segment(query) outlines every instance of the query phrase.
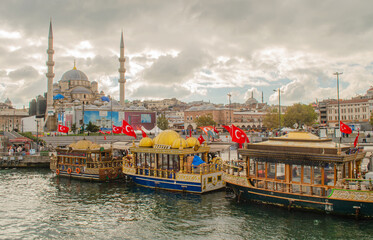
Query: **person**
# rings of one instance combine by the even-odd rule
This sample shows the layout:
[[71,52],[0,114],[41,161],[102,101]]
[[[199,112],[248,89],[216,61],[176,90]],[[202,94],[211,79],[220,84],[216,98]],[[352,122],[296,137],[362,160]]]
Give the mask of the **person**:
[[22,147],[19,145],[17,149],[17,151],[19,154],[22,150]]
[[298,175],[297,171],[297,167],[295,166],[293,169],[293,174],[292,172],[293,177],[297,177]]
[[9,149],[9,155],[12,156],[14,152],[14,150],[11,146]]

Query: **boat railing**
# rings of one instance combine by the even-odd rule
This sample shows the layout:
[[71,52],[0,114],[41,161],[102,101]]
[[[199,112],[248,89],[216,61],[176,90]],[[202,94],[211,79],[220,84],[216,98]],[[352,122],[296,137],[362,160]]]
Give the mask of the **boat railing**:
[[327,196],[330,192],[329,190],[334,187],[332,186],[323,185],[317,184],[306,183],[294,182],[287,182],[284,180],[272,179],[256,177],[251,177],[250,179],[252,183],[256,188],[260,188],[269,190],[274,191],[290,193],[305,195],[322,196]]
[[77,161],[73,162],[65,161],[59,162],[59,165],[72,166],[78,167],[82,167],[86,166],[88,168],[107,168],[118,167],[122,167],[123,160],[111,160],[109,161],[88,161],[84,163],[83,161]]
[[158,169],[154,169],[138,166],[140,167],[135,167],[136,171],[136,174],[145,176],[149,176],[161,178],[175,179],[175,171],[173,170]]
[[222,165],[220,164],[216,164],[212,163],[210,164],[206,164],[200,165],[196,167],[192,167],[191,172],[193,174],[205,174],[214,173],[220,171],[222,171]]
[[349,179],[345,178],[347,179],[343,179],[337,188],[348,189],[353,190],[372,191],[373,191],[373,180],[371,179]]

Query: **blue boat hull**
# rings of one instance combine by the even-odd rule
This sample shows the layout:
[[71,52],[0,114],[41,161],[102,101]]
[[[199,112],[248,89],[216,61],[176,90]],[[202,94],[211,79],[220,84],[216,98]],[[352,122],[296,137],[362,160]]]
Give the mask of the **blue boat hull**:
[[200,183],[184,181],[178,181],[174,179],[159,178],[147,176],[131,175],[127,174],[127,176],[131,178],[135,183],[146,187],[176,191],[180,191],[194,193],[202,193],[202,184]]

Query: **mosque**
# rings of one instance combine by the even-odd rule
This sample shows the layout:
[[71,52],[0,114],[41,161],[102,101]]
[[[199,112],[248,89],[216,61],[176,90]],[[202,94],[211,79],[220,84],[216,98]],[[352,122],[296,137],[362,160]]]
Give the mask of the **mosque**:
[[49,132],[57,130],[58,123],[67,126],[71,129],[74,124],[77,129],[91,122],[103,129],[111,129],[112,124],[117,125],[121,124],[123,118],[132,125],[143,126],[148,129],[152,129],[155,125],[155,112],[149,111],[143,107],[132,107],[125,106],[125,71],[126,73],[125,64],[124,50],[123,31],[121,34],[119,64],[119,80],[119,102],[110,98],[110,103],[102,99],[105,95],[104,91],[100,91],[97,81],[90,81],[85,73],[77,69],[75,62],[73,69],[65,72],[57,83],[53,83],[55,75],[53,55],[54,57],[52,22],[50,22],[49,30],[47,55],[49,60],[46,63],[48,70],[46,74],[47,81],[46,105],[44,130]]

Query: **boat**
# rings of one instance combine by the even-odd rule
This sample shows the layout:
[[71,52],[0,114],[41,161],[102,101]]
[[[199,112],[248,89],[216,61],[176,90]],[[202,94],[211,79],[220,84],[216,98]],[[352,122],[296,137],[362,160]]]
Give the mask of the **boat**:
[[122,167],[123,161],[123,157],[120,151],[115,151],[113,148],[107,149],[88,140],[81,140],[68,146],[65,148],[56,148],[56,155],[51,156],[50,169],[59,176],[80,179],[100,181],[109,181],[123,179]]
[[221,159],[218,156],[213,158],[209,152],[210,148],[207,144],[201,145],[197,139],[193,137],[184,140],[178,133],[172,130],[165,130],[158,135],[153,139],[148,137],[142,138],[138,145],[134,144],[129,149],[132,156],[128,156],[123,163],[123,173],[135,183],[143,186],[152,188],[200,194],[224,188],[225,184],[222,179],[223,172]]
[[365,154],[362,148],[357,148],[333,142],[329,139],[322,139],[317,136],[307,132],[289,132],[286,136],[271,138],[267,141],[258,143],[250,143],[238,150],[239,160],[230,162],[225,167],[225,173],[223,177],[228,187],[232,189],[237,199],[241,200],[281,206],[290,209],[312,210],[325,213],[360,218],[373,218],[373,187],[371,179],[362,179],[360,167]]

